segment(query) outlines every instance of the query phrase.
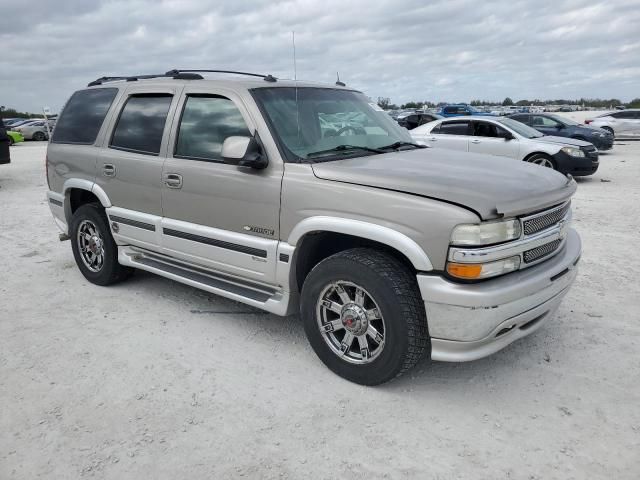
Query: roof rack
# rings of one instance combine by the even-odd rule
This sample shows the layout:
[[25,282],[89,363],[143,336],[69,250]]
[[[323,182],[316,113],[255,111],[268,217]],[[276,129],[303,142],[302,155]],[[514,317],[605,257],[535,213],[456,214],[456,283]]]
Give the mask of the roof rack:
[[174,71],[163,74],[151,74],[145,75],[123,76],[102,77],[90,82],[87,86],[89,87],[103,84],[104,83],[124,80],[128,82],[144,79],[159,78],[169,78],[187,80],[199,80],[204,78],[200,75],[192,73],[171,73]]
[[259,77],[263,78],[266,82],[276,82],[277,78],[268,73],[267,75],[254,73],[237,71],[221,70],[195,69],[175,69],[167,72],[166,71],[166,75],[176,75],[186,73],[221,73],[242,75],[249,76]]
[[89,87],[103,84],[104,83],[116,81],[125,81],[129,82],[143,79],[160,78],[169,78],[185,80],[200,80],[204,78],[198,73],[219,73],[232,74],[259,77],[268,82],[276,82],[277,78],[269,74],[266,75],[246,72],[223,70],[205,70],[191,69],[187,70],[183,69],[172,69],[163,74],[153,74],[143,75],[102,77],[90,82],[87,86]]

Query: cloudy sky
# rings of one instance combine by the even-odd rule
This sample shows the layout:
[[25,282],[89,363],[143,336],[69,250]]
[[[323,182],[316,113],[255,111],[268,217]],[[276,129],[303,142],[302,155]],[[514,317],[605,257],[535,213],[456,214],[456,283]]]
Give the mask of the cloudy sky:
[[118,1],[84,0],[0,0],[0,104],[21,110],[40,111],[44,104],[57,111],[72,92],[99,76],[163,72],[172,68],[211,68],[247,70],[293,78],[291,30],[296,32],[298,79],[334,82],[336,70],[345,83],[363,90],[372,97],[385,96],[397,104],[412,100],[450,101],[491,100],[530,98],[616,97],[626,101],[640,96],[640,0],[558,0],[518,1],[447,0],[391,1],[308,0],[300,1],[255,0],[213,1],[189,0],[134,0]]

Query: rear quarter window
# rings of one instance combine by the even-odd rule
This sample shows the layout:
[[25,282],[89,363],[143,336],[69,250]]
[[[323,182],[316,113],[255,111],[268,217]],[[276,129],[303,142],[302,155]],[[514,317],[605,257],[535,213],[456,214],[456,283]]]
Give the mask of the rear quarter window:
[[118,92],[118,88],[101,88],[97,89],[82,90],[74,93],[65,106],[56,125],[52,139],[52,143],[93,144],[95,141],[109,109]]

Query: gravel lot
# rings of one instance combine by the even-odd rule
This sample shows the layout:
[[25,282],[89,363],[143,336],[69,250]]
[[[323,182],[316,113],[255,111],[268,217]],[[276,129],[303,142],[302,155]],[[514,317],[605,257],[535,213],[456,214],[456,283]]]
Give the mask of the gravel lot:
[[584,241],[580,277],[553,320],[535,334],[486,359],[466,364],[421,364],[411,374],[382,387],[368,388],[349,383],[330,373],[312,353],[297,317],[281,318],[142,272],[124,284],[105,289],[88,283],[76,268],[69,243],[60,241],[45,199],[44,144],[32,142],[12,147],[13,164],[0,167],[0,479],[133,478],[273,478],[564,479],[636,479],[640,477],[640,260],[637,254],[640,218],[640,142],[620,141],[611,153],[602,155],[600,171],[592,178],[582,179],[574,203],[574,222]]

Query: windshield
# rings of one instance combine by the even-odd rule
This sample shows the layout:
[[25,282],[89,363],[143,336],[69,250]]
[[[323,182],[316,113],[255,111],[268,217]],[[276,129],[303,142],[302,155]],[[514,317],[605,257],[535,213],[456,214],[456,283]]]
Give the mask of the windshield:
[[513,130],[523,137],[528,138],[536,138],[541,137],[544,135],[536,130],[522,123],[512,119],[508,118],[498,118],[497,121]]
[[267,118],[273,135],[279,143],[287,161],[298,162],[313,159],[312,161],[376,154],[376,149],[400,142],[411,143],[412,139],[407,130],[399,126],[393,119],[361,93],[353,91],[328,88],[300,87],[253,88],[252,93]]

